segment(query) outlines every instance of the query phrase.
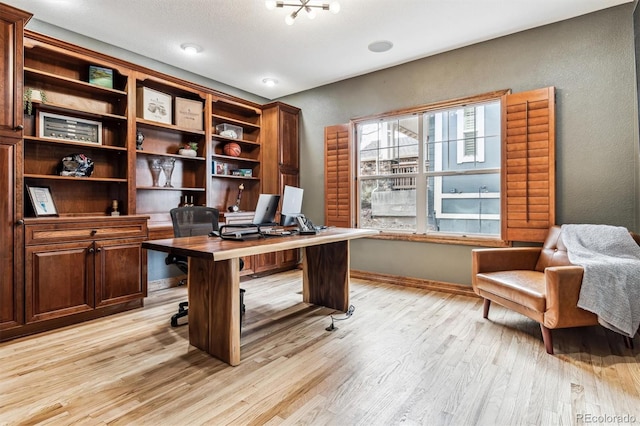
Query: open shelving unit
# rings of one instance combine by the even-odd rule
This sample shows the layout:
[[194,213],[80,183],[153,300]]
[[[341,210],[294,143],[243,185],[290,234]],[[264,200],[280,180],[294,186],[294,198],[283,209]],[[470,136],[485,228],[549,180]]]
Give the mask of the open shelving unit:
[[[144,117],[143,109],[147,105],[142,105],[140,99],[136,99],[137,109],[135,115],[135,134],[143,136],[142,146],[137,146],[135,167],[136,173],[136,204],[138,213],[150,216],[149,224],[151,232],[160,232],[167,236],[173,235],[169,210],[181,204],[186,200],[196,205],[207,205],[207,180],[208,168],[206,158],[206,133],[203,120],[202,128],[188,128],[176,125],[175,106],[169,124]],[[170,99],[168,107],[174,106],[176,97],[199,102],[202,106],[199,112],[202,120],[206,103],[206,94],[183,87],[168,81],[162,81],[153,77],[139,74],[136,79],[136,97],[142,87],[159,92]],[[164,173],[160,173],[158,186],[154,186],[150,163],[154,160],[175,162],[171,176],[170,186],[166,186],[167,178]],[[195,157],[179,154],[179,150],[189,143],[195,143],[199,146]]]
[[[128,169],[129,154],[128,147],[128,75],[107,62],[100,63],[77,52],[65,51],[35,40],[26,40],[24,52],[24,90],[44,93],[47,100],[32,99],[32,114],[25,114],[24,144],[22,148],[24,185],[49,187],[60,216],[103,216],[109,214],[113,200],[118,200],[121,215],[130,212],[128,185],[129,176]],[[39,122],[41,115],[49,113],[71,119],[98,121],[101,127],[99,143],[69,139],[67,135],[46,135]],[[60,159],[73,154],[83,154],[93,161],[93,173],[87,177],[60,176]],[[113,88],[104,87],[89,83],[89,65],[97,65],[113,69]],[[24,202],[24,213],[26,217],[32,215],[29,202]]]
[[[239,208],[244,211],[253,210],[261,190],[262,175],[261,170],[262,154],[261,149],[262,145],[260,133],[262,122],[262,113],[259,106],[248,102],[243,102],[214,96],[211,103],[212,107],[211,120],[211,155],[212,169],[210,190],[212,205],[219,209],[222,214],[230,206],[234,204],[241,184],[244,188]],[[219,134],[217,128],[221,125],[229,125],[242,130],[242,135],[234,138]],[[238,156],[225,155],[224,148],[227,143],[237,143],[240,147],[241,151]],[[232,170],[251,169],[251,176],[234,175]],[[225,165],[222,172],[217,164]]]

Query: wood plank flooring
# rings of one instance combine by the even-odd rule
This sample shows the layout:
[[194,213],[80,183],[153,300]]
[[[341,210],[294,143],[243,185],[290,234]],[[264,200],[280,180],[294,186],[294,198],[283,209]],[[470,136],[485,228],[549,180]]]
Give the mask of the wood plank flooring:
[[331,317],[342,318],[340,313],[302,303],[300,270],[243,282],[247,311],[242,330],[242,353],[240,366],[229,366],[188,345],[187,327],[170,328],[169,319],[186,295],[185,287],[154,291],[146,301],[144,308],[51,332],[0,344],[0,425],[398,425],[546,425],[625,424],[640,421],[640,338],[635,337],[635,350],[626,349],[620,336],[598,327],[554,331],[556,356],[546,355],[538,324],[493,303],[488,321],[482,319],[482,302],[476,298],[352,279],[351,302],[355,307],[354,315],[346,321],[335,321],[336,331],[327,331]]

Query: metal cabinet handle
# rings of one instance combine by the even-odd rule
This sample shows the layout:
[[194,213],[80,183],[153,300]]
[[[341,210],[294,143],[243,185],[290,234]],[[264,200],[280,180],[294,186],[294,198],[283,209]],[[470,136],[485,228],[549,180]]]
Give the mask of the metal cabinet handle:
[[95,251],[93,247],[92,247],[88,249],[89,254],[90,253],[94,253],[94,251]]
[[24,126],[22,125],[18,125],[14,127],[15,132],[16,131],[20,131],[24,130]]
[[22,226],[20,225],[24,225],[25,221],[24,223],[24,220],[21,219],[17,221],[16,224]]

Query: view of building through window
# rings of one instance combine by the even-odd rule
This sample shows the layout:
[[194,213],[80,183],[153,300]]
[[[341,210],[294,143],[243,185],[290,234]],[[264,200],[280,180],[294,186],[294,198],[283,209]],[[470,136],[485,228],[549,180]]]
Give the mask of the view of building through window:
[[426,110],[402,116],[388,116],[380,119],[356,123],[356,134],[358,157],[359,227],[390,231],[402,231],[422,234],[439,232],[457,234],[500,235],[500,216],[501,112],[499,100],[436,110]]

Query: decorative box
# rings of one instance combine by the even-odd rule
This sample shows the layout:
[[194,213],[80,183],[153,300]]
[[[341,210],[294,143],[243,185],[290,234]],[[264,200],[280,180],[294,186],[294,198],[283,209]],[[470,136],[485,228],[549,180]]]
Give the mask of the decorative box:
[[138,87],[136,95],[136,108],[138,117],[148,120],[168,124],[172,124],[172,96],[146,87]]
[[196,130],[203,130],[203,102],[177,97],[175,99],[175,124],[180,127]]
[[246,168],[240,168],[242,169],[238,169],[240,176],[247,177],[252,177],[252,169]]
[[216,125],[216,132],[218,135],[234,139],[242,139],[243,135],[243,131],[242,127],[226,123]]

